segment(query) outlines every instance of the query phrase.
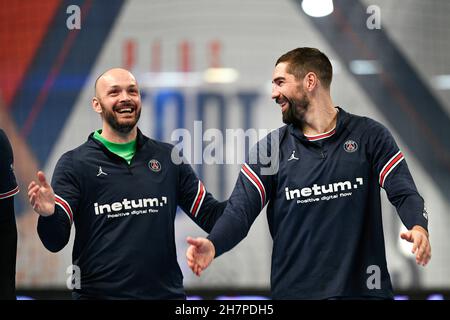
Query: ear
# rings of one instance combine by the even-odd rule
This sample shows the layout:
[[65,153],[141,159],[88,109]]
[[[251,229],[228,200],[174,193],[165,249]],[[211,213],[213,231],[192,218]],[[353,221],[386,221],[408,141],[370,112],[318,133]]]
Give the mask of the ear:
[[102,109],[99,101],[97,97],[93,97],[92,102],[92,106],[93,108],[96,113],[100,114],[102,113]]
[[317,76],[314,72],[309,72],[305,75],[304,80],[304,86],[305,90],[310,91],[314,90],[318,85],[319,80]]

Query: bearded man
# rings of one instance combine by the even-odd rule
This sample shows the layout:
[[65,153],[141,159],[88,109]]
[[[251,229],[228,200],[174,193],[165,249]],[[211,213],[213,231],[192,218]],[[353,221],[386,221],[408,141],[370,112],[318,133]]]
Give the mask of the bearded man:
[[50,186],[42,170],[37,173],[38,181],[32,181],[28,188],[29,202],[39,215],[37,230],[41,240],[46,248],[53,252],[59,251],[69,242],[72,223],[76,228],[72,257],[75,272],[72,297],[76,299],[185,299],[182,274],[177,261],[174,234],[174,219],[179,205],[197,225],[208,233],[224,209],[227,203],[215,200],[185,161],[173,161],[172,145],[153,140],[143,135],[137,126],[141,111],[141,97],[137,81],[129,71],[115,67],[100,75],[95,83],[95,96],[92,100],[92,108],[102,117],[102,129],[92,132],[87,141],[77,148],[67,152],[58,160]]

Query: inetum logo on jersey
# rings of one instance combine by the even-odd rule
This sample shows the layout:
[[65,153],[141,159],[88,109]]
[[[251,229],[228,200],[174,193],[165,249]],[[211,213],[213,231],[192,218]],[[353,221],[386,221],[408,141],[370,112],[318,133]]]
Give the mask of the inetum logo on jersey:
[[[161,199],[157,198],[149,198],[133,200],[124,199],[120,202],[115,202],[111,204],[102,204],[94,203],[95,214],[98,215],[106,213],[119,213],[115,215],[107,215],[112,218],[122,216],[135,215],[147,213],[154,213],[158,212],[158,207],[161,207],[167,204],[167,197],[161,197]],[[142,209],[129,212],[133,209]]]
[[[354,190],[363,185],[363,178],[359,177],[355,179],[356,183],[352,183],[351,181],[339,181],[334,183],[330,183],[326,185],[319,185],[315,184],[311,187],[306,187],[299,189],[289,189],[287,186],[285,189],[285,195],[287,200],[298,199],[297,203],[304,203],[320,201],[326,201],[343,197],[351,196],[352,194],[351,190]],[[307,198],[305,199],[299,199],[300,198]],[[317,196],[322,196],[320,198]]]

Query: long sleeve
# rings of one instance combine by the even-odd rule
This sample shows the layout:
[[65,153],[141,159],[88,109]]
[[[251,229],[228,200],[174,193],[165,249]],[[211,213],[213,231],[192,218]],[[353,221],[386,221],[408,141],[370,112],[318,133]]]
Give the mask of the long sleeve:
[[65,212],[57,206],[55,206],[55,212],[53,215],[46,217],[40,216],[38,220],[38,224],[37,228],[38,234],[42,242],[47,249],[52,252],[57,252],[64,248],[68,242],[70,236],[71,224],[67,217]]
[[379,183],[380,187],[385,189],[389,200],[395,207],[404,225],[409,229],[416,225],[421,226],[427,230],[428,228],[428,215],[426,211],[423,198],[419,194],[410,172],[403,154],[399,149],[394,139],[388,130],[380,124],[375,122],[369,138],[370,148],[372,150],[372,161]]
[[0,128],[0,255],[0,300],[7,299],[16,299],[15,290],[16,256],[17,252],[17,232],[14,207],[14,200],[13,196],[19,192],[19,188],[16,181],[13,169],[13,164],[14,160],[12,147],[5,133]]
[[206,189],[202,181],[198,178],[190,165],[186,163],[182,163],[180,166],[179,185],[178,198],[178,204],[191,219],[205,231],[209,233],[216,222],[222,214],[225,208],[227,201],[221,202],[217,201]]
[[[273,140],[266,137],[259,142],[252,150],[246,162],[242,165],[239,176],[229,201],[223,214],[216,224],[208,237],[213,243],[216,251],[216,257],[231,249],[246,237],[254,221],[270,199],[269,198],[272,193],[274,177],[276,175],[278,167],[278,145],[270,142]],[[263,161],[263,158],[270,159],[269,161]]]
[[71,228],[74,217],[74,212],[76,212],[80,196],[80,185],[77,179],[73,164],[72,153],[68,152],[62,156],[56,165],[51,184],[55,194],[55,210],[54,214],[48,217],[39,217],[37,230],[40,238],[45,247],[52,252],[56,252],[65,247],[69,240]]

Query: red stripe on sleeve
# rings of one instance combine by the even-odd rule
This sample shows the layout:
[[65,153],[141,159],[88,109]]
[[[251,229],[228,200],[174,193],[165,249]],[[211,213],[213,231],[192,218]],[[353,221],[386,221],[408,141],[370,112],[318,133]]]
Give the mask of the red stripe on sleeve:
[[197,212],[199,208],[199,204],[205,191],[203,184],[200,181],[200,193],[198,195],[196,201],[195,199],[195,204],[191,213],[194,217],[197,215]]
[[393,159],[392,159],[380,175],[380,186],[384,187],[383,186],[386,175],[392,167],[393,166],[399,161],[403,158],[403,154],[401,152]]
[[55,202],[62,206],[68,215],[69,215],[70,220],[71,224],[73,220],[73,215],[69,206],[61,199],[57,197],[55,197]]
[[265,194],[265,190],[259,179],[249,170],[245,164],[244,163],[243,168],[244,170],[253,181],[254,182],[255,182],[259,189],[261,194],[262,200],[262,206],[266,205],[265,204],[265,199],[266,195]]

